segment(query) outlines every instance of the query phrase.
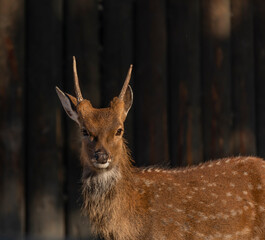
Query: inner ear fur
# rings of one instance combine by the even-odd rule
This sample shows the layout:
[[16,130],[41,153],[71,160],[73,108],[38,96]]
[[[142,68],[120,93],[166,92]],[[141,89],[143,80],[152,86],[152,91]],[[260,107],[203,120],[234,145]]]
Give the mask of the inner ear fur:
[[71,94],[66,94],[57,87],[56,86],[56,91],[58,96],[65,111],[70,118],[79,124],[78,115],[76,109],[77,102],[76,98],[70,95]]
[[71,104],[72,109],[76,112],[77,112],[77,99],[73,96],[67,93],[65,93],[66,97],[68,97],[69,100]]
[[124,96],[122,100],[120,98],[116,97],[113,99],[110,105],[113,110],[118,113],[123,115],[124,121],[132,105],[133,101],[133,93],[131,88],[129,84],[128,87]]
[[132,105],[133,101],[133,93],[132,89],[130,85],[128,85],[126,92],[123,99],[124,103],[124,110],[126,115],[127,115]]

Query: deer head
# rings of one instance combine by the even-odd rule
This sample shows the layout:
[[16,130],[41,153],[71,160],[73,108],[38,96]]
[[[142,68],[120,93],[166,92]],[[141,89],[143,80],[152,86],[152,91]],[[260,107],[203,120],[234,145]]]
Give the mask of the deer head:
[[107,171],[117,165],[122,158],[121,154],[124,147],[123,135],[124,131],[124,122],[133,102],[133,93],[129,83],[131,77],[132,65],[130,67],[119,97],[114,97],[110,104],[110,106],[106,108],[94,108],[89,100],[83,99],[79,85],[78,75],[77,74],[75,57],[73,57],[73,66],[75,93],[76,97],[63,92],[57,87],[56,88],[57,93],[62,105],[69,117],[79,125],[82,135],[82,141],[81,158],[83,167],[88,167],[90,171],[97,172]]

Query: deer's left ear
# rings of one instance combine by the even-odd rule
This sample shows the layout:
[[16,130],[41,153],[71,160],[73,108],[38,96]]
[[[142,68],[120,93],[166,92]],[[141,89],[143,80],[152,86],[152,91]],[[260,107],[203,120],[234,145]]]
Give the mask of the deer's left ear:
[[56,91],[59,98],[65,111],[69,117],[77,123],[79,124],[78,115],[76,109],[77,103],[77,99],[69,94],[66,94],[57,87],[56,86]]
[[130,85],[128,85],[127,89],[123,98],[124,103],[124,107],[125,115],[127,116],[128,113],[132,105],[133,101],[133,93],[132,89]]

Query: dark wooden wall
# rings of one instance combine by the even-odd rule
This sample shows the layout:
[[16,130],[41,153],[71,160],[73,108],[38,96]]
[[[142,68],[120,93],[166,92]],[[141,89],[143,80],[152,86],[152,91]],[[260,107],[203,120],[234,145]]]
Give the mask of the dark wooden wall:
[[76,56],[83,95],[91,100],[95,107],[105,106],[120,90],[130,63],[134,64],[132,84],[134,91],[134,104],[126,123],[126,134],[136,165],[160,164],[174,166],[185,166],[216,158],[237,155],[257,155],[265,158],[265,2],[260,0],[59,0],[0,0],[0,239],[21,239],[25,237],[36,239],[77,239],[88,238],[90,230],[86,218],[80,215],[81,200],[80,195],[79,135],[77,127],[68,119],[63,111],[54,89],[56,85],[68,92],[73,93],[72,72],[72,55]]

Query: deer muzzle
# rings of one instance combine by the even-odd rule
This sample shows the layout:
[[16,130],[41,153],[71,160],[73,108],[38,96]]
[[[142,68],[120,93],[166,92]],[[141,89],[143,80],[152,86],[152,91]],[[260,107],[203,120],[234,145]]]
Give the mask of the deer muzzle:
[[111,161],[110,155],[108,153],[99,151],[96,151],[94,155],[94,157],[92,161],[94,166],[97,168],[99,168],[103,169],[108,167]]

